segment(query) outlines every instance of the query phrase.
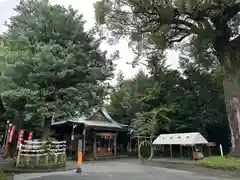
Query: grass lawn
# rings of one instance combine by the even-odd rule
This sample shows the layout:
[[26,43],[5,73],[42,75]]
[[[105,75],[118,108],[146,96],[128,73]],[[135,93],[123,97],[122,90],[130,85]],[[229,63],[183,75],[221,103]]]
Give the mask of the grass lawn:
[[213,156],[211,157],[207,157],[199,161],[198,162],[197,164],[204,167],[217,169],[228,170],[232,170],[230,171],[236,170],[240,170],[240,158],[233,157],[229,156]]
[[11,174],[0,173],[0,180],[13,180],[13,175]]

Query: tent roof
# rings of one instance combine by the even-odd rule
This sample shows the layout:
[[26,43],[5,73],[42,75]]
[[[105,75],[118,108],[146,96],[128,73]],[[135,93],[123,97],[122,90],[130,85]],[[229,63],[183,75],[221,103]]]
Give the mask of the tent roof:
[[168,134],[162,134],[160,135],[154,140],[153,144],[156,145],[186,145],[203,144],[208,144],[208,141],[198,132],[194,132],[192,133],[186,133]]

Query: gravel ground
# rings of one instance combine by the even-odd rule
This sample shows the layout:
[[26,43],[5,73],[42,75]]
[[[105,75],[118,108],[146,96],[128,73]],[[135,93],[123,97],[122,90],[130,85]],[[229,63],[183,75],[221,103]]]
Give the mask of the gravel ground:
[[219,172],[215,174],[211,171],[211,175],[200,175],[203,173],[191,172],[184,170],[171,169],[167,168],[158,166],[156,164],[152,165],[147,165],[141,164],[136,160],[120,160],[116,161],[111,161],[97,162],[84,164],[82,168],[83,172],[82,174],[77,174],[75,170],[64,172],[45,173],[29,174],[22,174],[14,176],[14,180],[74,180],[235,180],[240,178],[236,178],[233,177],[224,175],[226,176],[220,176]]

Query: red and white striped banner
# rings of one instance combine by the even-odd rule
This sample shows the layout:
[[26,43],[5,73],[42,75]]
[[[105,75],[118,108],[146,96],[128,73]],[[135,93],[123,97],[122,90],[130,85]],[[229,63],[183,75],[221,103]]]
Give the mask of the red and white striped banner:
[[29,140],[27,141],[32,140],[33,134],[32,130],[31,132],[29,132],[28,139]]
[[8,142],[11,143],[12,143],[12,141],[15,130],[16,127],[14,126],[12,126],[9,136],[9,138]]
[[18,145],[22,144],[23,137],[24,133],[24,130],[23,129],[19,131],[18,140]]

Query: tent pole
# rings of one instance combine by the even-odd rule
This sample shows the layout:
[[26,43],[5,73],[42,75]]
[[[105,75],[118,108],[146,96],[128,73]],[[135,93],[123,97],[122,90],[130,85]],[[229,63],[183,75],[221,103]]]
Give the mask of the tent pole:
[[194,156],[194,148],[192,144],[192,159]]
[[170,145],[170,150],[171,160],[172,158],[172,145]]
[[140,161],[140,151],[139,147],[140,143],[140,138],[138,134],[138,147],[137,145],[138,153],[138,158]]
[[183,158],[182,147],[180,144],[180,148],[181,158]]
[[162,153],[163,158],[164,157],[165,149],[163,144]]
[[210,146],[208,146],[209,152],[209,156],[211,156],[211,150]]

